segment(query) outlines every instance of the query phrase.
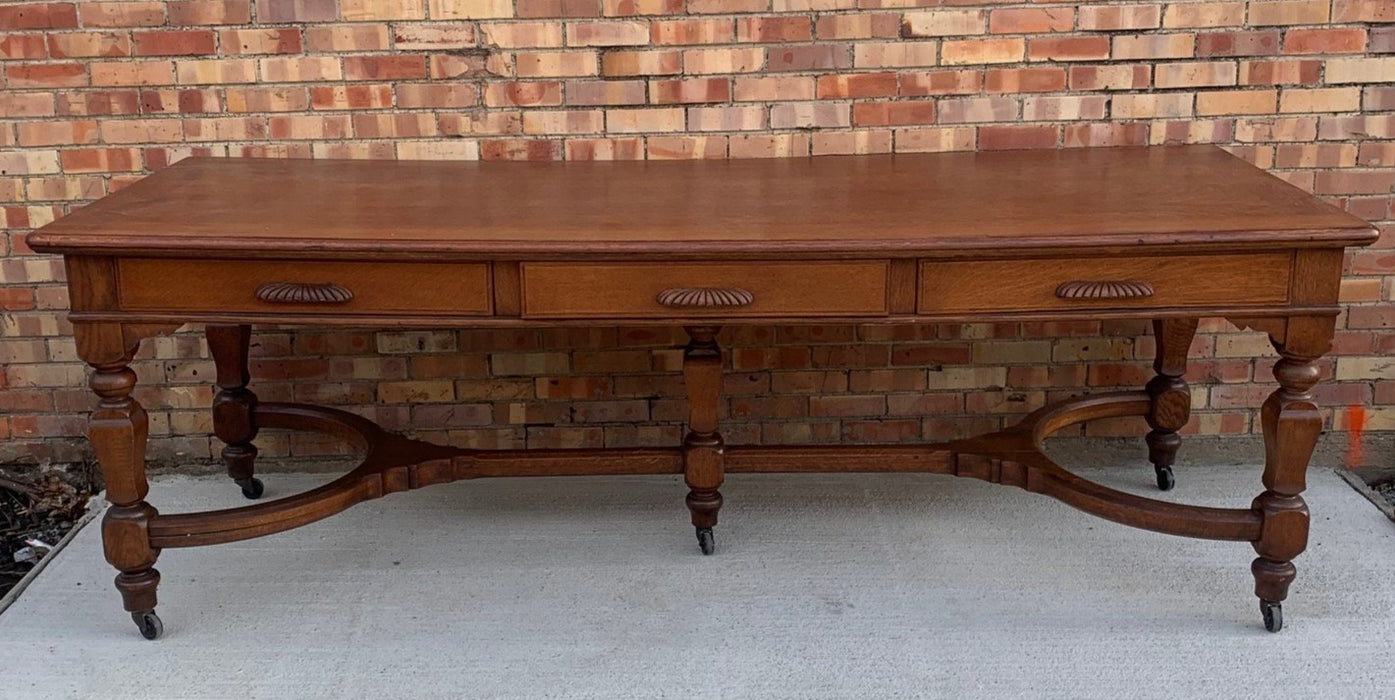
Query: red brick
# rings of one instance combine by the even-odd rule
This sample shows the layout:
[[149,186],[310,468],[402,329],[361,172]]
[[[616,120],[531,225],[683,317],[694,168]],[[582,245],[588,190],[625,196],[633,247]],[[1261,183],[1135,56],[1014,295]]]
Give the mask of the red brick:
[[175,31],[160,31],[136,32],[132,35],[134,44],[134,53],[138,56],[189,55],[206,55],[215,53],[215,33],[210,30],[179,30]]
[[748,17],[738,18],[736,22],[736,35],[738,42],[799,42],[812,40],[812,27],[808,16],[788,16],[786,17]]
[[920,124],[931,124],[935,122],[935,103],[928,101],[908,101],[904,102],[865,102],[853,104],[852,124],[857,127]]
[[1060,128],[1055,126],[1006,125],[1002,126],[979,126],[978,137],[979,148],[985,150],[1038,149],[1053,148],[1057,146],[1060,136]]
[[1033,39],[1029,42],[1028,59],[1032,61],[1069,61],[1098,60],[1108,58],[1110,54],[1110,43],[1108,37],[1098,36]]
[[88,172],[102,173],[124,171],[135,171],[143,169],[143,162],[139,149],[97,148],[90,149],[66,149],[60,152],[60,159],[64,171],[69,173]]
[[1069,75],[1069,85],[1072,90],[1131,90],[1147,88],[1151,83],[1152,75],[1151,65],[1140,65],[1115,64],[1098,66],[1072,66]]
[[1395,26],[1388,27],[1372,28],[1368,33],[1367,51],[1376,54],[1395,53]]
[[1278,53],[1279,34],[1277,30],[1260,31],[1208,33],[1198,34],[1196,38],[1196,57],[1202,57],[1271,55]]
[[172,26],[216,25],[237,25],[251,23],[251,4],[249,0],[175,0],[168,3],[168,24]]
[[844,69],[853,66],[851,53],[846,46],[838,44],[819,44],[806,46],[774,47],[767,50],[766,71],[800,71]]
[[581,17],[601,17],[601,0],[516,0],[516,16],[520,18],[558,18]]
[[402,80],[423,79],[427,77],[426,62],[424,56],[410,55],[394,55],[392,56],[354,56],[346,57],[343,64],[345,80]]
[[648,44],[651,31],[646,23],[637,21],[627,22],[603,21],[601,22],[587,22],[569,23],[567,27],[567,42],[569,46],[635,46]]
[[560,82],[552,81],[538,81],[536,82],[518,82],[512,83],[490,82],[485,84],[484,103],[486,107],[517,106],[557,106],[562,104],[562,87]]
[[892,13],[860,13],[856,14],[833,14],[819,15],[816,24],[816,35],[821,40],[872,39],[894,39],[899,37],[901,29],[900,16]]
[[1083,30],[1106,31],[1140,29],[1153,29],[1161,26],[1161,7],[1157,5],[1123,5],[1095,6],[1085,5],[1079,9],[1079,28]]
[[651,42],[660,45],[682,45],[731,43],[735,38],[735,32],[732,21],[726,19],[683,19],[651,22]]
[[[10,33],[0,38],[0,59],[41,59],[46,57],[45,35],[39,34],[22,34]],[[54,36],[68,36],[66,35],[49,35],[50,42]],[[57,58],[64,56],[53,56]]]
[[132,51],[132,43],[129,34],[110,32],[95,32],[93,33],[68,33],[48,34],[47,39],[49,56],[53,58],[98,57],[110,57],[129,56]]
[[474,85],[458,83],[450,84],[406,84],[396,86],[397,106],[407,109],[418,108],[457,108],[474,106],[478,99],[478,92]]
[[1066,86],[1066,70],[1058,67],[1041,67],[1037,68],[1013,69],[997,69],[985,71],[984,91],[989,93],[1048,92],[1063,90]]
[[140,92],[141,111],[147,114],[171,113],[180,114],[222,112],[222,105],[219,92],[213,89],[147,89]]
[[1322,54],[1361,53],[1366,48],[1366,31],[1359,29],[1335,28],[1325,29],[1290,29],[1284,35],[1283,52],[1287,54]]
[[0,5],[0,27],[8,31],[18,29],[57,29],[74,28],[78,26],[76,7],[73,3],[48,3],[22,2],[9,5]]
[[256,15],[259,23],[331,22],[335,21],[338,15],[337,0],[256,0]]
[[[340,110],[351,109],[355,110],[392,108],[394,104],[394,92],[390,85],[336,85],[332,86],[316,86],[309,89],[310,103],[314,110]],[[409,109],[412,105],[398,103],[398,106]],[[400,89],[415,86],[399,86]]]
[[769,0],[687,0],[687,12],[694,14],[725,14],[763,12],[769,7]]
[[897,73],[867,73],[865,74],[849,74],[827,75],[819,77],[817,85],[817,95],[819,99],[848,99],[897,96],[899,90]]
[[1056,7],[1054,8],[1020,8],[991,10],[989,22],[989,32],[996,34],[1036,34],[1054,32],[1068,32],[1073,29],[1075,22],[1075,9],[1070,7]]
[[123,90],[119,91],[84,91],[80,93],[70,92],[61,93],[57,97],[58,114],[72,116],[107,115],[128,115],[138,113],[140,109],[138,92],[134,90]]
[[1334,0],[1332,11],[1332,21],[1340,23],[1361,22],[1395,22],[1395,4],[1385,0]]
[[731,81],[726,78],[695,78],[691,79],[652,81],[649,88],[651,102],[655,104],[669,104],[727,102],[731,101]]
[[9,88],[77,87],[88,85],[88,73],[85,65],[81,63],[48,63],[45,64],[11,65],[4,68]]
[[981,81],[980,72],[972,70],[943,70],[915,73],[899,73],[898,78],[898,93],[903,96],[919,96],[965,94],[979,93]]
[[82,27],[86,28],[101,27],[136,27],[159,26],[166,22],[166,3],[157,1],[129,2],[79,2]]
[[221,30],[219,38],[221,52],[226,55],[273,54],[284,54],[299,53],[301,49],[301,34],[297,29],[287,28],[269,28],[267,29],[253,29]]

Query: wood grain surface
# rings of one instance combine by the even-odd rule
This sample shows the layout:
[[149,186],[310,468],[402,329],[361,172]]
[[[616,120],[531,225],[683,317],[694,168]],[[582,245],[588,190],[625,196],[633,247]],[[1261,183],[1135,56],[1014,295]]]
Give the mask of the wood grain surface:
[[43,252],[139,249],[150,255],[231,252],[246,255],[406,254],[513,255],[681,254],[685,255],[831,253],[910,255],[948,250],[1138,245],[1189,246],[1218,243],[1258,247],[1296,241],[1354,244],[1375,240],[1373,227],[1210,145],[684,162],[379,162],[276,159],[188,159],[31,234],[28,244]]

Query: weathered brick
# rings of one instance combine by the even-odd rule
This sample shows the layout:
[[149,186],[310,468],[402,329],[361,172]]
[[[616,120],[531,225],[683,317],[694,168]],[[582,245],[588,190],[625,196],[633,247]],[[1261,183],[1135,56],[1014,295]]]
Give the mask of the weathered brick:
[[251,23],[251,0],[174,0],[168,3],[168,25],[173,26],[225,25],[239,25]]
[[1222,86],[1236,85],[1237,79],[1237,71],[1235,63],[1225,62],[1190,62],[1184,63],[1161,64],[1155,67],[1154,84],[1160,88],[1176,88]]
[[337,0],[256,0],[256,15],[260,23],[328,22],[338,19]]
[[651,81],[649,85],[650,100],[655,104],[669,104],[727,102],[731,101],[731,81],[726,78],[695,78],[689,79]]
[[765,64],[765,51],[757,48],[731,49],[691,49],[682,51],[682,67],[684,73],[696,75],[706,74],[747,73],[759,71]]
[[[132,52],[132,43],[130,35],[116,32],[82,32],[80,33],[64,33],[47,35],[48,56],[52,58],[104,57],[130,56]],[[42,40],[38,54],[42,57]]]
[[1152,29],[1161,27],[1161,5],[1149,4],[1147,5],[1086,5],[1079,8],[1078,26],[1081,30],[1106,31]]
[[174,31],[140,31],[133,33],[134,53],[138,56],[194,55],[206,55],[215,53],[215,33],[210,30],[178,30]]
[[986,71],[984,79],[984,91],[989,93],[1050,92],[1064,90],[1066,86],[1066,70],[1058,67],[1034,67],[1021,69],[995,69]]
[[1249,22],[1250,26],[1319,24],[1328,21],[1330,5],[1328,0],[1259,0],[1249,3]]
[[676,75],[683,71],[683,53],[676,50],[607,50],[602,54],[600,74],[607,77],[643,76],[648,75]]
[[1109,38],[1102,36],[1080,36],[1076,37],[1044,38],[1033,38],[1028,43],[1028,58],[1032,61],[1073,61],[1096,60],[1107,58],[1110,54]]
[[426,0],[339,0],[339,11],[340,19],[347,22],[394,20],[418,20],[426,17]]
[[638,21],[626,22],[576,22],[567,24],[567,43],[571,46],[637,46],[649,43],[650,31],[647,23]]
[[0,27],[8,31],[19,29],[57,29],[74,28],[78,26],[77,10],[73,2],[28,2],[0,6]]
[[267,29],[248,29],[222,30],[219,34],[219,45],[221,53],[228,55],[261,54],[284,54],[299,53],[301,49],[301,34],[297,29],[285,28],[271,28]]
[[935,122],[935,103],[930,101],[906,101],[904,102],[860,102],[853,105],[852,119],[853,125],[858,127],[875,126],[891,126],[917,124],[931,124]]
[[941,48],[942,63],[951,64],[1007,63],[1021,61],[1025,55],[1025,41],[1017,38],[1007,38],[1005,39],[959,40],[945,41]]
[[1329,84],[1354,83],[1389,83],[1395,74],[1395,57],[1384,57],[1380,58],[1346,58],[1329,60],[1326,64],[1326,80]]
[[1279,39],[1279,32],[1275,30],[1258,31],[1203,33],[1197,35],[1195,56],[1202,58],[1232,56],[1274,55],[1278,53]]
[[810,41],[813,35],[810,19],[806,16],[789,16],[785,17],[744,17],[736,19],[736,40],[742,42],[791,42]]
[[1053,8],[1017,8],[992,10],[989,19],[989,32],[996,34],[1034,34],[1072,31],[1075,25],[1076,11],[1073,7],[1055,7]]
[[431,18],[438,20],[458,20],[507,18],[513,16],[513,3],[509,0],[428,0],[428,11]]

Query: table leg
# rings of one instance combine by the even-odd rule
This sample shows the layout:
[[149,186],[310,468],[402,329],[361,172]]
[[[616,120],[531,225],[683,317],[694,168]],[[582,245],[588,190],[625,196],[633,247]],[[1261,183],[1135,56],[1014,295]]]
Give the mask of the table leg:
[[220,390],[213,401],[213,419],[215,435],[226,444],[221,454],[227,468],[228,475],[240,486],[245,497],[255,500],[263,494],[263,483],[254,477],[254,465],[258,450],[252,442],[259,432],[254,418],[257,396],[246,388],[251,380],[248,362],[251,329],[249,325],[225,325],[211,324],[206,327],[207,342],[216,367],[216,383]]
[[120,348],[124,342],[121,327],[112,325],[91,327],[75,326],[80,355],[94,369],[89,385],[100,399],[89,419],[88,436],[95,451],[105,482],[107,499],[111,504],[104,516],[102,531],[106,560],[119,571],[115,584],[123,599],[123,604],[147,639],[156,639],[162,632],[162,623],[154,611],[160,574],[153,566],[161,550],[150,547],[148,525],[158,511],[144,500],[149,491],[145,471],[145,454],[148,432],[148,418],[140,404],[131,397],[137,374],[128,366],[137,348]]
[[690,489],[686,501],[702,552],[710,555],[715,549],[713,528],[717,523],[722,500],[719,490],[724,478],[723,453],[724,443],[717,429],[722,376],[721,350],[715,339],[718,326],[693,326],[685,328],[690,338],[683,355],[683,375],[689,406],[688,431],[684,439],[683,452],[685,482]]
[[1265,444],[1266,460],[1262,481],[1266,490],[1254,500],[1252,507],[1263,515],[1261,537],[1252,544],[1258,555],[1251,567],[1266,629],[1276,633],[1282,626],[1282,603],[1297,572],[1292,560],[1306,548],[1309,525],[1309,511],[1300,495],[1306,486],[1306,469],[1324,423],[1310,391],[1318,380],[1320,371],[1315,362],[1330,346],[1334,324],[1331,318],[1302,318],[1289,320],[1284,343],[1274,342],[1281,356],[1272,371],[1280,386],[1263,404],[1261,415]]
[[1149,453],[1149,461],[1154,465],[1158,488],[1165,491],[1173,488],[1175,481],[1172,466],[1181,443],[1178,432],[1189,420],[1191,398],[1188,385],[1184,379],[1189,350],[1198,325],[1197,318],[1155,319],[1153,326],[1157,346],[1154,364],[1156,375],[1145,387],[1151,399],[1151,406],[1145,418],[1152,431],[1145,438]]

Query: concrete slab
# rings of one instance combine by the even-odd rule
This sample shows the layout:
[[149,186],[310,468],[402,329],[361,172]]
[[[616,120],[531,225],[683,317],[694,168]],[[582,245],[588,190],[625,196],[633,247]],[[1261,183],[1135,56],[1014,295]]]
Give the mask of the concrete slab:
[[[1315,515],[1310,549],[1300,560],[1282,634],[1264,633],[1251,589],[1249,545],[1179,539],[1105,523],[1047,498],[978,482],[926,475],[736,475],[728,481],[716,556],[701,557],[686,521],[680,479],[664,477],[479,481],[393,495],[288,534],[217,547],[166,551],[160,559],[163,640],[144,642],[120,607],[94,526],[84,529],[0,620],[0,698],[891,698],[917,697],[1142,698],[1212,697],[1365,698],[1394,696],[1389,669],[1395,646],[1395,526],[1331,471],[1315,470],[1308,496]],[[1244,506],[1258,490],[1258,467],[1179,468],[1175,499],[1205,505]],[[239,490],[222,478],[169,478],[156,483],[150,500],[166,512],[239,505]],[[1151,469],[1135,467],[1082,471],[1083,475],[1151,496]],[[267,496],[287,495],[325,480],[324,476],[272,474]]]

